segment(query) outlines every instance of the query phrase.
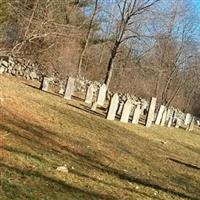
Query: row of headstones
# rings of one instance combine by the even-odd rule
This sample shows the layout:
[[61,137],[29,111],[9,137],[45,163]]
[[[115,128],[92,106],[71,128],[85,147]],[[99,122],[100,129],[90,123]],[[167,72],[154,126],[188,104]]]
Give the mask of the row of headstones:
[[[133,124],[138,124],[142,113],[143,109],[140,104],[135,105],[129,100],[126,101],[122,107],[120,103],[119,96],[116,92],[110,100],[109,105],[106,116],[106,119],[111,120],[115,120],[117,114],[120,114],[120,122],[128,123],[132,112],[132,120],[131,120]],[[155,119],[156,98],[152,97],[149,107],[145,123],[145,127],[150,127],[154,121],[155,125],[160,125],[162,126],[167,125],[167,127],[171,127],[175,117],[175,113],[171,109],[167,108],[163,105],[161,105]],[[104,106],[105,101],[106,99],[107,87],[104,83],[99,89],[97,97],[94,102],[94,97],[95,89],[92,84],[87,88],[85,99],[85,103],[92,105],[91,109],[96,111],[97,106]],[[69,76],[64,92],[64,98],[70,100],[74,92],[75,84],[75,79]],[[190,117],[190,114],[187,114],[184,123],[187,127],[186,129],[190,131],[193,129],[194,117]],[[48,91],[48,88],[50,80],[49,78],[44,77],[41,86],[42,91]],[[178,118],[176,118],[175,123],[175,128],[179,128],[182,124],[182,121]],[[191,118],[191,120],[188,119]]]
[[[155,118],[156,100],[156,98],[152,97],[149,107],[148,112],[146,119],[145,124],[146,127],[150,127],[154,121],[155,125],[159,125],[163,126],[167,125],[167,127],[171,127],[173,122],[174,120],[175,122],[175,128],[178,128],[182,126],[182,120],[178,118],[175,119],[175,111],[165,107],[164,105],[161,105],[157,114]],[[134,110],[132,118],[132,123],[134,124],[138,124],[139,122],[140,116],[142,112],[141,106],[139,105],[134,106],[131,102],[132,101],[127,100],[123,107],[122,113],[119,121],[123,122],[128,123],[133,106],[135,107]],[[110,103],[106,118],[109,120],[114,120],[116,116],[118,108],[119,108],[119,98],[117,94],[114,94],[114,95],[111,100]],[[188,112],[184,121],[184,125],[186,125],[186,130],[191,131],[193,130],[194,122],[194,117],[192,117]]]

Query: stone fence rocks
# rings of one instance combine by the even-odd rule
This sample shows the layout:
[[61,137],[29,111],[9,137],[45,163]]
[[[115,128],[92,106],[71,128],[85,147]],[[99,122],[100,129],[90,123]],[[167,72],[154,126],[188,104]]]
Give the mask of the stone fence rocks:
[[16,58],[9,56],[3,56],[1,57],[0,58],[0,74],[4,74],[5,73],[15,76],[20,76],[28,80],[33,79],[35,79],[41,81],[42,77],[42,75],[38,69],[38,65],[34,64],[35,63],[30,63],[30,61],[28,61],[21,59]]

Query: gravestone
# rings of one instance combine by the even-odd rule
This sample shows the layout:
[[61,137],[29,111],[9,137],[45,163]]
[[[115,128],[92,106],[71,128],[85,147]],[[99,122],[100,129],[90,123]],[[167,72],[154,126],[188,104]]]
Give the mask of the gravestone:
[[188,125],[186,129],[188,131],[193,131],[194,129],[194,119],[196,118],[192,117],[191,120]]
[[181,125],[181,120],[178,118],[177,118],[175,126],[175,128],[179,128]]
[[93,99],[94,89],[94,87],[92,83],[87,89],[85,100],[85,103],[91,104]]
[[117,110],[119,102],[119,97],[117,93],[115,93],[111,99],[109,107],[107,114],[107,117],[105,117],[109,120],[114,120],[116,115]]
[[159,125],[161,122],[162,117],[165,110],[165,106],[163,105],[161,105],[158,112],[155,123],[157,125]]
[[188,125],[190,123],[191,119],[191,114],[187,113],[185,117],[184,124],[184,125]]
[[163,126],[165,125],[167,114],[167,110],[166,107],[163,113],[160,125]]
[[59,92],[59,94],[63,95],[64,93],[64,89],[61,85]]
[[95,102],[93,102],[91,108],[92,111],[96,111],[97,105],[97,103]]
[[127,100],[125,104],[124,105],[122,113],[120,120],[121,122],[128,123],[129,118],[132,107],[133,106],[131,100]]
[[119,102],[118,108],[117,111],[117,115],[121,116],[124,104],[124,102]]
[[172,124],[172,120],[173,118],[174,117],[170,116],[167,124],[167,127],[170,128]]
[[156,98],[154,97],[152,97],[149,108],[148,112],[145,126],[148,127],[150,127],[152,123],[152,122],[154,119],[154,113],[156,105]]
[[64,98],[70,100],[72,96],[74,91],[74,87],[75,79],[71,77],[69,77],[66,85],[64,96]]
[[106,98],[107,88],[107,87],[104,83],[100,88],[98,94],[97,101],[97,105],[102,106],[104,105],[104,102]]
[[140,105],[137,105],[134,111],[133,115],[132,124],[138,124],[139,122],[140,115],[142,110],[141,111]]
[[40,89],[44,91],[48,91],[48,90],[50,79],[46,77],[43,77],[41,84]]

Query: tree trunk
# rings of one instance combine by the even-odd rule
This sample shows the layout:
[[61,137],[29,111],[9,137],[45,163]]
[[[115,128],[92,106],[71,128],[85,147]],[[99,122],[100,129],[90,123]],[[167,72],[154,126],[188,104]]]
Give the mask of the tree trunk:
[[113,62],[116,56],[118,48],[119,48],[120,42],[118,41],[116,41],[111,52],[111,55],[108,63],[106,75],[104,82],[107,86],[108,87],[109,87],[113,72]]
[[88,46],[89,42],[92,32],[92,28],[95,17],[97,13],[98,5],[98,0],[95,1],[95,6],[94,11],[91,18],[89,25],[88,31],[86,36],[85,43],[82,50],[79,60],[78,65],[78,77],[82,76],[81,75],[81,72],[83,60],[86,50]]

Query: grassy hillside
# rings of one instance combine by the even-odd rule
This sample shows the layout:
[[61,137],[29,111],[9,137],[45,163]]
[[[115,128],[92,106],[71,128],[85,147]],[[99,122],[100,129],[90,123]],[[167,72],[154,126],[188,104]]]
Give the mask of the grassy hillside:
[[[105,120],[102,116],[103,111],[92,114],[81,99],[67,101],[57,94],[43,92],[37,89],[38,83],[27,83],[23,80],[0,76],[0,95],[1,99],[0,116],[0,173],[1,177],[0,200],[6,200],[17,199],[46,200],[103,199],[135,200],[162,199],[188,199],[195,200],[200,199],[200,131],[187,132],[181,129],[157,127],[146,128],[138,124],[138,126]],[[69,170],[67,174],[57,171],[56,167],[66,164]]]

